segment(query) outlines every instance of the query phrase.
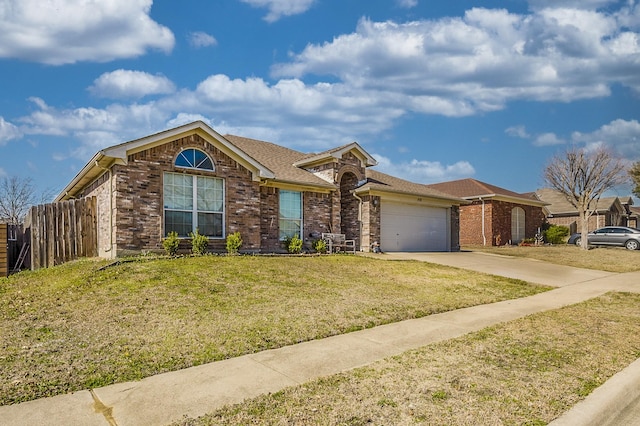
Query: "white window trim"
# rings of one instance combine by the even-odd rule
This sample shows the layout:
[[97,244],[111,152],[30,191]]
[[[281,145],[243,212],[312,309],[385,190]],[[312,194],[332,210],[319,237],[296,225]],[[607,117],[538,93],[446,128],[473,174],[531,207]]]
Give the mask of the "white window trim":
[[[165,215],[167,210],[181,212],[192,212],[192,233],[198,228],[197,223],[197,216],[199,212],[221,214],[222,218],[222,236],[218,237],[207,236],[208,239],[213,240],[221,240],[226,239],[226,188],[226,180],[220,177],[206,176],[169,172],[163,172],[163,209],[162,224],[163,234],[165,233],[166,229]],[[164,177],[167,174],[182,175],[191,177],[193,181],[192,188],[192,195],[193,207],[191,210],[179,209],[169,209],[164,206],[164,190],[165,186]],[[206,211],[200,211],[197,207],[197,177],[201,177],[213,179],[218,179],[222,181],[222,212]],[[189,239],[189,236],[180,236],[179,239]]]
[[300,227],[298,235],[299,239],[303,239],[304,219],[304,191],[283,190],[281,188],[278,192],[278,232],[280,241],[284,241],[284,237],[280,237],[280,223],[279,225],[280,219],[279,215],[280,205],[280,197],[282,192],[296,193],[300,193]]

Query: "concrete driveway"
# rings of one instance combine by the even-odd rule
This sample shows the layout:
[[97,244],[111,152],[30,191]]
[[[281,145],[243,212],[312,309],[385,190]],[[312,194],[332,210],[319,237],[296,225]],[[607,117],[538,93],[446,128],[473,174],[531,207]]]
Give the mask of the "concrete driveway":
[[371,255],[390,260],[413,260],[429,262],[517,279],[539,284],[561,287],[613,276],[621,274],[608,272],[570,267],[543,262],[531,259],[477,252],[464,252],[457,252],[411,253],[407,252],[397,253],[384,253],[380,255]]

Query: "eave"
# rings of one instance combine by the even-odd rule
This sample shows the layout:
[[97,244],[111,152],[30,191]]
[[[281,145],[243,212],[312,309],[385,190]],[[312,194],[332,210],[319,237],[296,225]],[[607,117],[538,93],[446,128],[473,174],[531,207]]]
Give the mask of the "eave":
[[482,195],[476,195],[472,196],[460,197],[468,201],[481,200],[492,200],[503,201],[516,204],[531,205],[531,206],[542,207],[546,206],[551,204],[546,202],[527,198],[515,197],[507,195],[499,194],[486,194]]
[[392,189],[373,188],[367,185],[356,189],[354,192],[357,195],[386,196],[397,196],[401,198],[413,198],[415,203],[425,203],[430,200],[433,204],[442,205],[461,205],[470,204],[470,202],[461,198],[441,196],[430,194]]

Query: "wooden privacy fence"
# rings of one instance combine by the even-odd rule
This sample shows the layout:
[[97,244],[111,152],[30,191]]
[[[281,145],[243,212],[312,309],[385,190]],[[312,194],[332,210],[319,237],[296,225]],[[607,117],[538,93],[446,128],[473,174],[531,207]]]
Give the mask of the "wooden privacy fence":
[[26,220],[26,225],[30,232],[31,260],[31,268],[35,269],[57,265],[82,257],[92,257],[97,256],[97,205],[95,196],[80,199],[35,206],[31,208]]
[[9,272],[9,266],[8,251],[9,247],[8,236],[8,229],[7,224],[0,224],[0,277],[4,277],[8,276]]

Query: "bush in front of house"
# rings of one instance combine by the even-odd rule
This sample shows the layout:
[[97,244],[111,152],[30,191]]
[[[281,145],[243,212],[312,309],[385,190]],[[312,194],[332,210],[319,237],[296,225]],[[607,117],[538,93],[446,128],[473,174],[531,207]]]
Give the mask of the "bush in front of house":
[[548,243],[555,244],[564,244],[565,240],[569,235],[570,231],[568,227],[560,225],[552,225],[544,231],[544,235],[545,239]]
[[163,247],[168,256],[176,256],[179,246],[180,241],[177,232],[173,231],[168,233],[166,238],[162,240]]
[[192,240],[192,253],[196,255],[202,255],[206,254],[207,250],[208,242],[208,237],[204,235],[199,234],[198,229],[196,229],[195,233],[190,233],[189,235]]
[[303,242],[299,237],[298,235],[294,235],[294,236],[289,238],[289,237],[285,238],[284,243],[286,249],[287,249],[288,253],[295,254],[301,253],[303,244]]
[[319,253],[325,253],[327,250],[327,245],[325,241],[321,239],[317,240],[316,240],[313,245],[314,250]]
[[240,232],[235,232],[235,233],[228,235],[226,239],[226,249],[228,254],[233,255],[238,254],[239,250],[243,243]]

